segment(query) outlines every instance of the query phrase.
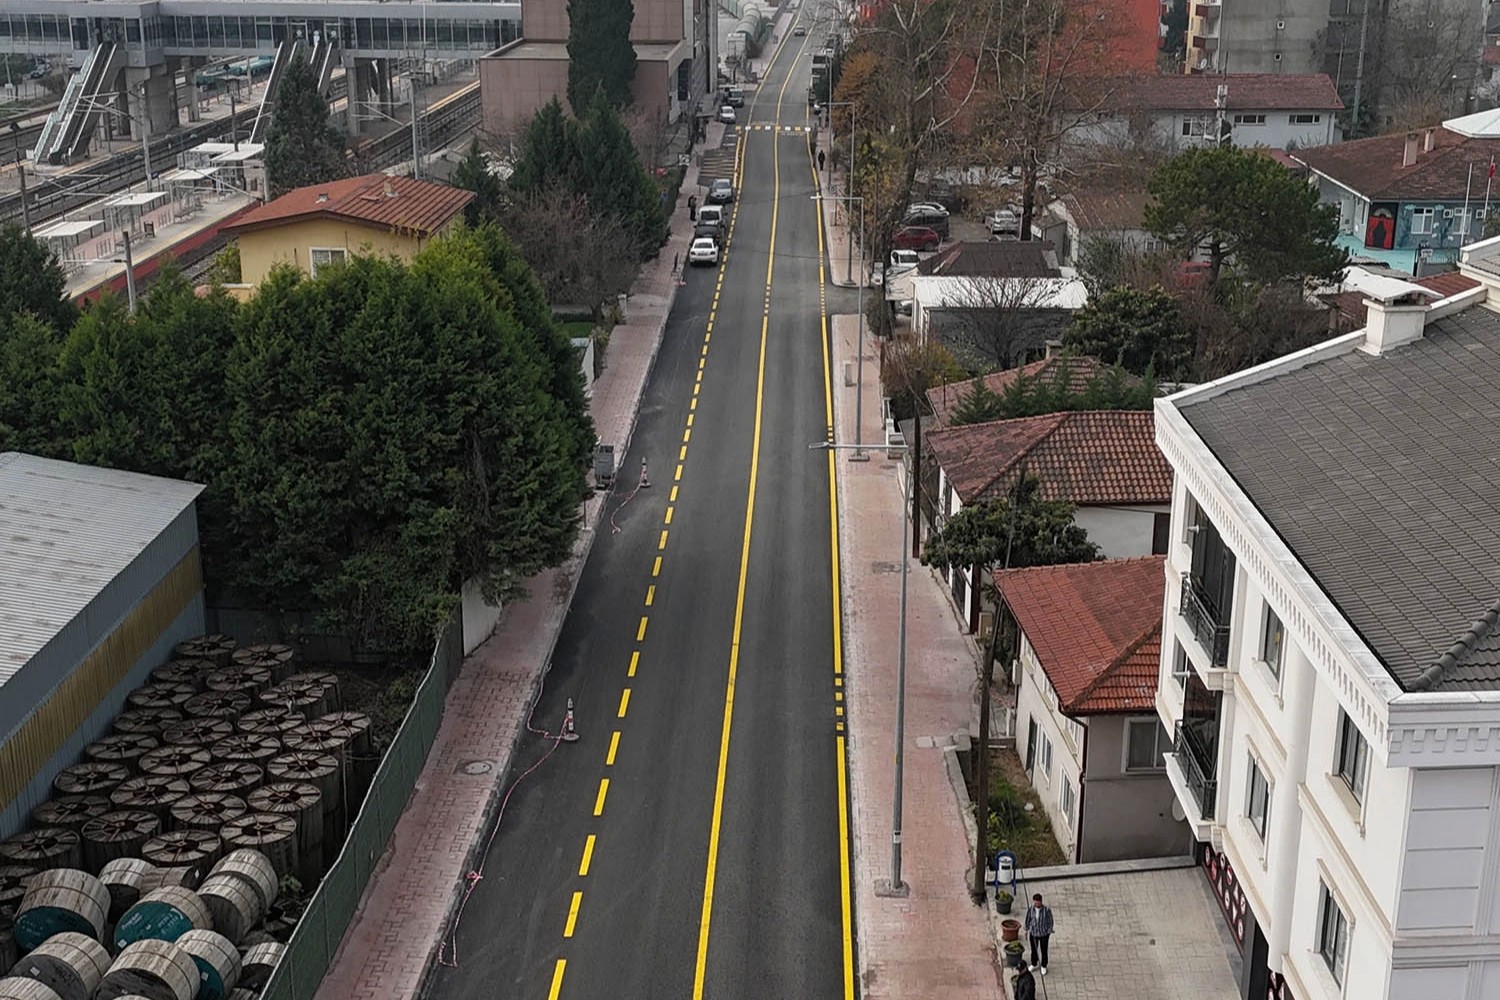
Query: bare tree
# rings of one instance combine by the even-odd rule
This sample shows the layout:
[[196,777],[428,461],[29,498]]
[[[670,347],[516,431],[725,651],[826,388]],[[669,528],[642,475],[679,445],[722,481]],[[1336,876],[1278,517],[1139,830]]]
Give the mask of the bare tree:
[[551,303],[589,307],[597,321],[602,317],[604,304],[628,289],[636,274],[639,251],[626,225],[617,216],[592,213],[586,201],[554,185],[530,198],[516,200],[504,208],[502,225],[537,275]]
[[1028,354],[1042,350],[1047,339],[1060,338],[1071,314],[1059,305],[1059,296],[1069,281],[1059,277],[995,277],[952,279],[955,289],[931,321],[928,338],[939,340],[966,369],[984,372],[1014,367],[1024,362]]
[[676,130],[669,121],[664,108],[653,108],[637,105],[622,111],[622,118],[643,165],[651,172],[665,164],[667,153]]

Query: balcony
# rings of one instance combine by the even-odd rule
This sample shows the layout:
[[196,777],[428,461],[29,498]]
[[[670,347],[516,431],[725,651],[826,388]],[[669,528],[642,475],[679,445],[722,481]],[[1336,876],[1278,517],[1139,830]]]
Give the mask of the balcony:
[[1218,39],[1216,35],[1196,34],[1192,36],[1192,48],[1207,51],[1213,51],[1217,49]]
[[1217,19],[1221,13],[1221,5],[1218,3],[1195,3],[1193,10],[1194,16],[1200,19]]
[[1174,740],[1174,755],[1191,796],[1198,808],[1199,817],[1206,821],[1214,819],[1217,790],[1217,769],[1216,754],[1195,730],[1193,720],[1184,720],[1177,724]]
[[1181,584],[1180,616],[1186,621],[1194,636],[1208,655],[1213,666],[1222,667],[1227,664],[1230,628],[1225,615],[1213,608],[1206,598],[1200,586],[1194,579],[1191,573],[1182,573]]

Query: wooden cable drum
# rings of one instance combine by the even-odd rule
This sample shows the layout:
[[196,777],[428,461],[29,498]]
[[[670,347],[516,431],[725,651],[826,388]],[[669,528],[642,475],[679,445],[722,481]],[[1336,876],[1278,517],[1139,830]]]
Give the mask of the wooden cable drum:
[[241,987],[259,991],[266,986],[285,952],[286,946],[278,942],[272,942],[255,945],[242,954]]
[[235,720],[252,706],[253,698],[251,694],[243,691],[232,691],[210,690],[194,696],[185,703],[184,709],[190,717]]
[[282,814],[296,819],[299,863],[297,875],[304,886],[310,888],[317,884],[322,874],[323,848],[323,808],[321,791],[313,784],[297,782],[276,782],[265,785],[249,794],[247,802],[252,812]]
[[315,785],[322,795],[324,812],[329,813],[337,808],[341,784],[341,771],[338,758],[333,755],[312,751],[293,750],[282,753],[266,764],[266,776],[268,780],[282,782],[300,782]]
[[251,948],[261,943],[276,943],[277,939],[266,931],[263,924],[245,935],[239,945],[242,956]]
[[279,888],[278,876],[270,860],[262,851],[243,848],[230,851],[214,868],[211,875],[238,878],[252,888],[260,902],[262,909],[267,910],[275,903]]
[[160,741],[155,737],[147,734],[133,733],[115,733],[104,737],[86,746],[84,753],[86,758],[93,761],[125,765],[133,773],[141,756],[160,745]]
[[330,726],[321,725],[314,719],[287,732],[283,738],[287,750],[334,756],[342,768],[346,764],[348,757],[348,745],[346,736],[335,733]]
[[0,980],[0,1000],[62,1000],[58,993],[45,984],[37,980],[21,976],[10,976]]
[[32,951],[57,933],[76,932],[101,940],[110,904],[110,893],[98,879],[86,872],[75,869],[56,869],[39,873],[31,878],[15,918],[15,938],[17,946],[23,953]]
[[319,689],[323,691],[326,705],[322,712],[309,714],[318,715],[343,709],[340,690],[340,680],[337,674],[329,671],[303,671],[291,675],[282,683],[309,689]]
[[238,644],[230,637],[220,634],[212,634],[197,637],[177,644],[174,648],[173,655],[175,659],[207,659],[219,667],[227,665]]
[[53,789],[60,795],[105,794],[130,777],[130,769],[122,764],[110,762],[85,762],[63,768],[53,780]]
[[147,841],[141,850],[142,858],[154,865],[169,867],[199,867],[206,868],[214,863],[223,851],[220,837],[213,832],[201,829],[180,829],[159,834]]
[[219,741],[211,746],[211,753],[216,761],[247,763],[263,766],[283,751],[282,740],[269,734],[239,733]]
[[265,916],[265,909],[254,887],[243,880],[227,874],[210,874],[199,888],[200,896],[212,915],[214,928],[231,941],[237,943]]
[[227,849],[251,848],[265,854],[279,877],[297,873],[298,867],[296,821],[291,817],[277,814],[252,812],[224,824],[221,834]]
[[27,866],[39,872],[55,869],[76,869],[80,866],[83,855],[79,832],[59,827],[42,827],[21,833],[0,842],[0,864]]
[[245,814],[249,810],[246,801],[238,795],[214,792],[193,792],[173,803],[171,814],[171,826],[181,830],[194,829],[215,832],[227,821]]
[[218,792],[242,796],[263,783],[264,769],[258,765],[246,762],[218,761],[191,774],[188,779],[191,790],[202,792]]
[[147,893],[123,915],[115,927],[113,937],[115,946],[122,949],[137,941],[152,939],[174,941],[182,934],[191,929],[211,929],[213,925],[209,909],[196,892],[176,886],[166,886]]
[[20,956],[14,937],[14,921],[7,911],[0,910],[0,969],[9,969],[15,965]]
[[191,659],[176,659],[154,668],[150,675],[150,681],[154,683],[191,685],[196,690],[202,690],[204,679],[208,673],[217,668],[208,661]]
[[162,733],[167,726],[182,719],[184,714],[177,708],[132,708],[125,711],[116,717],[112,725],[112,730],[117,733],[127,733],[148,735],[160,739]]
[[371,752],[370,731],[372,723],[371,717],[364,713],[349,711],[335,711],[319,717],[314,723],[326,728],[331,735],[344,737],[352,753],[362,756],[369,756]]
[[146,1000],[194,1000],[200,985],[198,967],[190,954],[172,941],[163,939],[139,939],[125,946],[104,977],[94,996],[94,1000],[118,1000],[125,997],[140,997]]
[[110,811],[113,807],[107,795],[91,794],[87,795],[61,795],[38,806],[31,812],[31,821],[35,826],[80,830],[88,820]]
[[219,718],[194,717],[185,719],[167,726],[162,733],[162,743],[170,745],[209,746],[235,733],[234,726],[230,720]]
[[193,867],[155,867],[143,880],[141,886],[142,897],[162,888],[178,888],[195,891],[200,884],[207,869],[205,865]]
[[274,736],[278,738],[306,721],[306,716],[302,713],[279,706],[269,706],[246,712],[236,722],[237,729],[243,733],[262,734]]
[[110,794],[110,799],[115,808],[121,810],[137,810],[149,812],[164,820],[169,817],[172,804],[190,792],[190,788],[185,778],[163,774],[143,774],[128,780],[115,788]]
[[270,668],[239,664],[235,664],[220,669],[207,676],[205,682],[207,689],[212,691],[242,693],[252,697],[272,683],[272,672]]
[[75,932],[65,932],[53,936],[31,952],[11,971],[15,975],[33,979],[48,986],[63,1000],[89,1000],[111,965],[111,958],[107,949],[94,938]]
[[109,893],[110,901],[108,920],[110,924],[116,923],[147,892],[156,887],[143,888],[155,870],[155,866],[148,862],[137,858],[121,858],[105,863],[98,877]]
[[173,777],[185,779],[188,775],[212,762],[211,753],[204,747],[187,744],[166,744],[155,749],[142,756],[138,762],[141,772],[146,775]]
[[127,695],[127,705],[136,708],[179,708],[198,692],[193,684],[179,683],[148,682]]
[[161,818],[153,812],[135,809],[126,809],[110,812],[89,821],[82,829],[84,866],[91,872],[98,873],[108,861],[124,857],[139,857],[141,846],[161,829]]
[[299,713],[306,717],[321,714],[327,710],[327,689],[319,685],[303,686],[287,681],[267,688],[258,693],[257,700],[260,705],[267,707],[276,707]]
[[[13,915],[15,909],[24,897],[27,883],[31,877],[37,873],[35,867],[5,864],[0,866],[0,915],[7,910]],[[9,968],[6,964],[0,963],[0,969]]]
[[223,935],[210,930],[195,930],[183,934],[175,943],[193,958],[199,972],[199,989],[196,1000],[225,1000],[240,978],[242,962],[239,952],[233,943]]
[[231,657],[232,663],[263,668],[271,671],[274,682],[279,682],[292,673],[295,668],[295,651],[292,646],[284,644],[255,644],[236,650]]

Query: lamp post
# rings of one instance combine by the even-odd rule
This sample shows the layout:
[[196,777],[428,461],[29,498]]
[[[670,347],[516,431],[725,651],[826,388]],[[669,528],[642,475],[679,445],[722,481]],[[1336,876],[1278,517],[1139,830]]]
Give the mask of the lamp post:
[[[901,873],[902,855],[904,748],[909,554],[906,539],[906,506],[904,501],[901,505],[902,523],[898,536],[901,547],[901,574],[898,649],[893,798],[891,871],[889,880],[881,879],[876,881],[875,891],[878,896],[903,898],[909,894],[909,886],[903,882]],[[905,461],[906,445],[888,445],[887,451],[903,453],[903,481],[907,492],[913,489],[910,463]],[[856,450],[862,446],[827,442],[819,442],[809,445],[809,450]]]
[[[862,444],[863,365],[864,359],[863,343],[865,329],[864,280],[865,262],[863,241],[861,241],[861,279],[857,286],[858,290],[858,326],[856,368],[857,373],[854,453],[849,460],[858,462],[869,461]],[[846,195],[841,200],[859,203],[860,219],[859,230],[862,234],[864,227],[864,199],[858,196]],[[812,200],[821,201],[824,196],[815,194]],[[852,260],[852,245],[853,241],[851,236],[850,254]]]

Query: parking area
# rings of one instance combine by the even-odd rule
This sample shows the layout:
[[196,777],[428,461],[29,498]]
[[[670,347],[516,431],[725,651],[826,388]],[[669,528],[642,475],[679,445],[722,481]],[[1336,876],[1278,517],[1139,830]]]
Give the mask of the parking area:
[[[1071,878],[1028,878],[1017,894],[1015,919],[1022,919],[1021,902],[1039,891],[1054,912],[1056,929],[1051,941],[1048,975],[1038,979],[1038,995],[1051,1000],[1236,1000],[1239,956],[1201,871],[1195,867],[1154,871],[1128,871]],[[1004,978],[1009,992],[1012,975],[1008,970]]]

